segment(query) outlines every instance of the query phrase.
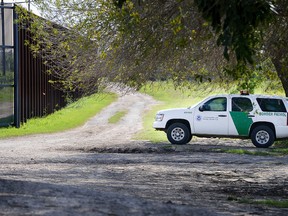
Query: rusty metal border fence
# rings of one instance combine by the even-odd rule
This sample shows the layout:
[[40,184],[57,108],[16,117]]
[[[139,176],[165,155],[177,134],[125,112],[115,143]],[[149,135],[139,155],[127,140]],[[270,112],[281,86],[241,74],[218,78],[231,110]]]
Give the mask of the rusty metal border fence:
[[[26,122],[29,118],[40,117],[50,114],[66,105],[64,92],[61,91],[53,87],[49,80],[54,80],[53,76],[46,72],[49,70],[49,65],[44,64],[44,59],[40,56],[34,56],[26,42],[32,43],[31,34],[28,30],[28,28],[31,24],[28,20],[23,29],[23,22],[21,26],[15,22],[17,19],[17,14],[15,9],[16,5],[8,6],[1,4],[0,7],[3,13],[4,8],[13,10],[13,17],[14,23],[10,23],[13,25],[13,36],[14,46],[12,47],[14,51],[14,84],[12,84],[10,88],[14,88],[14,111],[10,111],[14,113],[14,121],[10,123],[19,128],[20,124]],[[5,44],[0,46],[3,50],[4,56],[6,47]],[[9,126],[4,124],[0,122],[0,126]],[[2,20],[2,27],[3,25],[3,19]]]
[[20,108],[20,122],[26,122],[30,118],[37,117],[41,117],[54,112],[54,111],[63,107],[66,105],[65,100],[65,96],[63,92],[53,87],[49,80],[54,80],[53,76],[48,74],[49,65],[44,64],[44,61],[41,56],[33,56],[33,54],[29,47],[25,45],[28,40],[30,45],[32,42],[32,34],[27,30],[32,23],[26,23],[26,28],[22,28],[22,27],[18,29],[19,47],[19,86]]
[[[38,56],[35,57],[28,46],[24,44],[27,40],[30,43],[32,43],[31,39],[32,37],[27,29],[28,28],[19,28],[18,32],[19,42],[19,86],[20,108],[20,122],[26,122],[30,118],[37,117],[41,117],[52,113],[56,110],[65,106],[66,105],[64,96],[65,96],[63,92],[54,88],[48,80],[53,80],[53,77],[47,73],[49,66],[45,65],[43,59]],[[29,27],[30,23],[27,23],[27,27]]]

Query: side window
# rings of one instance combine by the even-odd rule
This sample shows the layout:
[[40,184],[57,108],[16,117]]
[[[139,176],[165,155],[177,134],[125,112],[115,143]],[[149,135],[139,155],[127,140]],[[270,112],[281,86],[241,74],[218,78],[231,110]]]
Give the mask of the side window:
[[251,112],[253,110],[253,106],[250,99],[249,98],[239,97],[236,97],[232,98],[232,111],[243,112]]
[[257,101],[262,111],[267,112],[286,112],[286,109],[284,104],[282,100],[281,99],[277,99],[261,98],[257,98]]
[[201,108],[202,108],[202,111],[226,111],[227,109],[227,101],[226,97],[218,97],[220,98],[215,98],[211,99],[204,104]]

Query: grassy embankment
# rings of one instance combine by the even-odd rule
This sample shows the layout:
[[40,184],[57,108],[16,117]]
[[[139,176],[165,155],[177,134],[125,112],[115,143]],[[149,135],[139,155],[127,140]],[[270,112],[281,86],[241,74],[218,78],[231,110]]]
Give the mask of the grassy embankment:
[[18,129],[13,127],[5,128],[0,128],[0,138],[33,134],[45,133],[49,133],[62,131],[76,127],[82,125],[90,118],[117,99],[117,96],[114,94],[102,93],[104,94],[95,94],[91,96],[83,98],[77,101],[70,104],[66,107],[44,118],[37,118],[29,120]]

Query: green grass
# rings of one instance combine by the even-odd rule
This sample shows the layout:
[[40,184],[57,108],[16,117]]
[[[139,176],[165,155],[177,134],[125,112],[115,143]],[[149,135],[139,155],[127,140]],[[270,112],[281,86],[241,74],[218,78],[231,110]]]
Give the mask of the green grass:
[[9,102],[13,103],[14,93],[14,89],[11,87],[0,87],[0,102]]
[[244,154],[248,155],[261,156],[273,156],[280,155],[271,151],[262,151],[254,150],[256,151],[252,150],[254,151],[239,149],[230,149],[228,150],[220,150],[221,152],[235,154],[244,155]]
[[120,111],[118,112],[114,115],[108,119],[108,122],[112,124],[118,123],[122,118],[123,117],[127,114],[128,111],[126,110],[124,111]]
[[286,142],[286,146],[287,147],[283,148],[272,149],[272,153],[273,152],[280,155],[288,155],[287,140]]
[[244,198],[228,197],[228,200],[231,201],[236,201],[240,203],[249,204],[265,205],[267,206],[279,208],[288,208],[288,200],[277,200],[269,199],[257,200]]
[[255,150],[236,149],[215,149],[214,151],[223,153],[227,153],[243,155],[246,154],[246,155],[263,156],[283,156],[288,155],[288,150],[287,145],[286,143],[286,147],[282,148],[284,147],[275,148],[259,149],[255,148]]
[[13,127],[5,128],[0,128],[0,138],[26,135],[30,134],[49,133],[62,131],[76,127],[84,124],[88,119],[92,117],[108,105],[117,99],[117,96],[114,94],[102,93],[104,94],[95,94],[91,96],[83,98],[52,114],[44,118],[37,118],[29,120],[18,129]]
[[252,151],[240,149],[229,149],[227,150],[220,150],[221,152],[235,154],[243,155],[246,154],[251,155],[264,156],[269,155],[272,153],[260,151]]
[[266,205],[279,208],[288,208],[288,200],[274,200],[268,199],[270,200],[255,200],[251,202],[254,204],[259,204]]

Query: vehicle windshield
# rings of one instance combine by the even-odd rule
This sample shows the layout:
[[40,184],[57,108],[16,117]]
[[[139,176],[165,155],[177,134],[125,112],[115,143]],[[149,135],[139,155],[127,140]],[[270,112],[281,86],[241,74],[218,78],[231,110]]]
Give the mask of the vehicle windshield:
[[207,98],[204,99],[197,103],[188,107],[188,109],[191,109],[195,107],[204,102]]

